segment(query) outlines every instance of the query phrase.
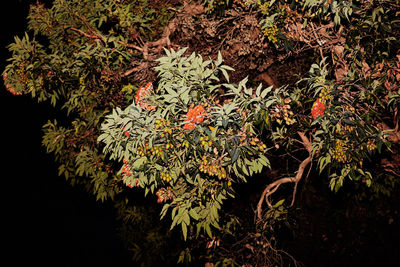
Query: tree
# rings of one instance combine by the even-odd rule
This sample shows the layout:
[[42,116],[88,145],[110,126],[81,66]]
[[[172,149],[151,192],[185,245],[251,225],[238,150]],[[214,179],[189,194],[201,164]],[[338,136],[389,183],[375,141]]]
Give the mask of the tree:
[[[64,122],[50,121],[44,126],[43,144],[60,164],[58,171],[74,184],[81,183],[100,200],[114,200],[127,231],[133,220],[143,221],[147,233],[162,232],[161,236],[144,236],[141,243],[164,243],[157,249],[164,250],[171,233],[181,233],[186,243],[178,244],[176,249],[208,242],[206,248],[216,248],[209,258],[222,256],[221,264],[250,262],[246,257],[223,252],[216,247],[220,239],[238,235],[240,217],[224,207],[224,202],[235,197],[235,187],[267,169],[274,174],[259,192],[253,231],[246,233],[238,244],[252,252],[270,248],[267,254],[257,254],[252,264],[260,264],[283,258],[291,260],[290,256],[276,250],[264,232],[281,219],[295,204],[300,182],[309,183],[310,173],[326,180],[331,190],[336,191],[350,181],[373,188],[377,194],[395,187],[381,187],[382,182],[394,181],[400,164],[379,153],[397,153],[399,141],[399,120],[400,44],[395,37],[399,32],[399,23],[390,19],[397,14],[399,3],[391,1],[288,1],[233,1],[189,3],[105,0],[95,1],[55,0],[51,9],[39,4],[31,6],[28,24],[29,32],[9,46],[12,56],[3,76],[7,89],[14,94],[30,94],[39,101],[49,101],[55,107],[66,112]],[[264,47],[282,59],[310,51],[313,61],[308,72],[286,84],[277,87],[278,81],[262,78],[262,83],[255,83],[254,76],[237,78],[235,69],[223,61],[224,51],[207,52],[209,59],[191,47],[178,48],[191,43],[190,34],[182,25],[195,28],[210,26],[205,32],[220,49],[229,42],[235,29],[228,30],[225,21],[242,20],[244,27],[249,26],[264,37],[248,41],[238,51],[238,57],[249,54],[249,66],[264,56],[255,52]],[[166,232],[150,222],[159,209],[155,199],[146,216],[141,205],[131,204],[133,199],[140,202],[137,193],[144,188],[144,194],[156,196]],[[287,183],[293,184],[289,204],[283,199],[275,202],[278,188]],[[137,243],[131,244],[136,250],[136,259],[145,263],[143,248]],[[189,247],[180,254],[180,261],[189,260]],[[224,30],[223,38],[216,37],[212,27]],[[383,166],[375,166],[373,162],[384,158]],[[372,46],[369,41],[371,36],[377,40]],[[248,244],[257,239],[257,247]],[[170,232],[176,225],[180,231]],[[287,162],[286,168],[278,162]],[[235,60],[234,55],[226,61]]]

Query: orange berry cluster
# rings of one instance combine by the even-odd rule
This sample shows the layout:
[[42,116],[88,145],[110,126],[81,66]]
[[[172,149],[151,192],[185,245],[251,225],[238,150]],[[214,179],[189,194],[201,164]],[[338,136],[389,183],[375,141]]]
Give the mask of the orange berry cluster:
[[148,82],[145,87],[140,87],[136,94],[135,99],[135,104],[139,104],[142,109],[146,109],[150,111],[151,110],[155,110],[156,108],[156,107],[147,103],[146,102],[146,98],[152,94],[153,92],[153,86],[151,82]]
[[324,112],[326,108],[324,101],[322,101],[319,97],[314,103],[311,110],[311,113],[314,120],[318,117],[324,115]]
[[173,193],[172,192],[170,187],[167,188],[169,189],[161,188],[156,192],[157,198],[158,196],[157,203],[161,203],[170,199],[173,199],[174,197]]
[[227,176],[227,174],[225,168],[221,166],[220,161],[216,160],[208,160],[206,156],[203,156],[200,165],[199,170],[202,172],[207,174],[211,176],[216,176],[220,179],[226,178]]
[[189,109],[186,115],[186,120],[185,118],[184,125],[185,123],[184,129],[192,131],[195,127],[196,122],[197,123],[200,123],[204,121],[205,114],[205,110],[203,106],[202,105],[198,105],[193,108],[189,108]]

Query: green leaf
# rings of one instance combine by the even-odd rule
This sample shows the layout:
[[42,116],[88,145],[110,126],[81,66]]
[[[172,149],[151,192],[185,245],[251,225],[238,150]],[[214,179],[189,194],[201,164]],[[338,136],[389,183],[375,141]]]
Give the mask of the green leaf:
[[194,209],[190,209],[189,211],[189,215],[195,220],[199,220],[200,218],[198,214]]
[[236,162],[240,154],[240,150],[237,148],[235,148],[232,156],[232,164]]
[[143,165],[147,158],[148,157],[142,156],[144,157],[141,157],[136,160],[135,161],[132,166],[134,169],[138,169]]
[[221,69],[221,71],[224,77],[229,84],[229,75],[225,69]]
[[270,86],[268,87],[262,91],[261,96],[261,98],[265,98],[270,91],[271,93],[271,91],[273,88],[273,86]]
[[183,221],[181,225],[181,226],[184,239],[186,242],[187,236],[187,226]]
[[210,225],[208,224],[206,224],[205,229],[207,234],[211,239],[212,237],[212,233],[210,227]]
[[187,224],[185,225],[190,225],[190,218],[187,212],[187,211],[186,209],[183,215],[183,220],[182,218],[183,223]]
[[260,154],[259,157],[259,162],[265,166],[266,167],[270,168],[271,166],[270,162],[266,156],[262,154]]
[[262,84],[260,83],[258,87],[256,89],[256,93],[255,93],[257,97],[260,97],[261,90],[262,88]]
[[220,51],[218,51],[217,62],[216,60],[216,65],[219,66],[222,62],[223,61],[222,56]]
[[273,207],[274,208],[276,208],[280,206],[284,203],[285,199],[281,199],[281,200],[274,204]]

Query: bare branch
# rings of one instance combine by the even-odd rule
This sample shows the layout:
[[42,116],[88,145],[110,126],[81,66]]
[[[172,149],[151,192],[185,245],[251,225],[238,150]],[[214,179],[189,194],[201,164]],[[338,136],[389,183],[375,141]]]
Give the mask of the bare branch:
[[272,209],[272,205],[268,198],[275,192],[276,192],[280,185],[291,182],[295,183],[292,196],[292,201],[290,206],[293,206],[295,199],[295,194],[296,196],[298,182],[300,181],[307,166],[311,163],[312,159],[312,145],[308,138],[307,138],[303,132],[298,132],[299,137],[302,141],[302,143],[310,155],[300,163],[297,173],[294,177],[287,177],[279,179],[268,185],[264,190],[260,198],[258,203],[256,213],[257,211],[257,218],[260,220],[262,216],[262,205],[264,201],[264,197],[268,206]]

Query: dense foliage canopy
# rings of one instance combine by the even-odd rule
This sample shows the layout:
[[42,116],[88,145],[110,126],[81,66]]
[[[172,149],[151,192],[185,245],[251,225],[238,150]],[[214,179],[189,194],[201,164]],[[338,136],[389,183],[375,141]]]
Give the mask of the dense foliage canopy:
[[[287,253],[277,250],[271,241],[276,223],[288,220],[287,214],[296,207],[296,197],[303,186],[315,179],[321,180],[335,193],[347,184],[353,184],[354,196],[362,192],[378,198],[390,194],[398,184],[400,165],[399,153],[400,61],[400,1],[379,0],[371,1],[358,0],[254,1],[250,0],[202,1],[88,0],[55,0],[49,8],[39,3],[31,6],[28,18],[28,32],[8,46],[12,54],[3,76],[7,90],[14,95],[29,94],[38,101],[49,101],[60,117],[43,125],[43,144],[59,164],[59,173],[73,184],[82,184],[101,201],[113,201],[124,224],[121,230],[128,246],[134,250],[134,260],[150,265],[157,261],[191,261],[193,251],[213,263],[262,266],[276,262],[295,261]],[[240,187],[251,179],[257,179],[259,188],[246,189],[254,196],[254,221],[248,222],[248,213],[224,207],[236,197],[240,198]],[[173,246],[168,246],[168,239],[182,235],[182,242]],[[293,58],[303,60],[299,72],[289,63]],[[242,198],[240,206],[250,210],[252,206]],[[149,256],[152,251],[163,251],[158,258]],[[281,192],[277,189],[285,184],[293,184]],[[272,72],[277,64],[282,76]],[[161,224],[153,220],[154,216],[162,219]]]

